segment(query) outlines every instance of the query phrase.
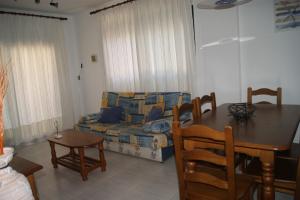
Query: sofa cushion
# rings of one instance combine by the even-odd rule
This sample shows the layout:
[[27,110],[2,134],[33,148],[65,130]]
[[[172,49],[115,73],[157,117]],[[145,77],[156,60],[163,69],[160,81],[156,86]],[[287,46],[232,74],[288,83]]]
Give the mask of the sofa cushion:
[[101,103],[102,105],[101,106],[102,108],[107,107],[111,107],[116,106],[119,94],[115,92],[104,92],[102,98],[102,103]]
[[179,121],[182,122],[188,121],[193,119],[192,112],[185,112],[181,114],[179,118]]
[[146,122],[153,121],[160,119],[161,119],[161,118],[163,114],[163,112],[162,107],[158,106],[153,106],[149,113],[148,114],[145,118],[146,118],[145,120]]
[[143,114],[129,114],[127,117],[127,121],[132,124],[144,124],[145,122],[145,118]]
[[152,121],[144,124],[143,128],[144,132],[159,133],[165,133],[169,132],[171,128],[170,124],[170,120],[168,119],[161,119],[153,121]]
[[179,92],[167,92],[169,93],[164,93],[164,100],[165,106],[165,110],[172,110],[175,105],[178,105],[180,94]]
[[132,99],[130,102],[129,107],[128,114],[143,114],[143,106],[145,101],[142,99]]
[[79,120],[79,124],[88,124],[97,123],[100,117],[100,113],[92,113],[94,114],[90,114],[86,116],[80,118],[82,119]]
[[120,107],[118,107],[114,106],[114,107],[101,108],[99,122],[102,123],[120,123],[120,122],[122,118],[122,110],[124,110]]
[[[114,128],[119,126],[121,124],[116,124],[100,123],[96,123],[94,124],[89,124],[88,129],[89,127],[90,131],[99,132],[105,133],[108,131],[106,130],[114,129]],[[81,125],[80,126],[81,128]]]
[[128,121],[126,120],[128,113],[131,101],[131,99],[127,97],[119,97],[118,100],[117,105],[123,108],[122,117],[122,121]]
[[157,93],[150,93],[146,95],[145,98],[145,104],[147,105],[152,104],[156,104],[160,102],[160,95]]

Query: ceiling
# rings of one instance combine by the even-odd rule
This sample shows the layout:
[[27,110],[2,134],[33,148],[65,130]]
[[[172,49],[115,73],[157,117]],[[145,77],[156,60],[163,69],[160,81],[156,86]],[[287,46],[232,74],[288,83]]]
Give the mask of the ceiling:
[[94,6],[96,6],[109,1],[110,0],[53,0],[53,2],[58,2],[60,7],[56,8],[54,7],[49,5],[49,4],[51,0],[40,0],[40,3],[38,4],[35,3],[35,0],[0,0],[0,8],[8,8],[25,10],[38,11],[48,12],[61,13],[65,13],[67,14],[76,12],[86,8],[91,8]]

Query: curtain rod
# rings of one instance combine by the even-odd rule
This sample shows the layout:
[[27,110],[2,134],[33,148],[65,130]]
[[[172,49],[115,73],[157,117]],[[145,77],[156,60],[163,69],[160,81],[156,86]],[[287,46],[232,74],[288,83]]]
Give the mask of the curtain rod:
[[121,5],[126,4],[137,0],[126,0],[126,1],[119,3],[106,7],[105,7],[101,9],[100,9],[90,12],[90,15],[92,15],[102,11],[116,7]]
[[4,11],[0,11],[0,14],[8,14],[15,15],[28,16],[37,17],[44,18],[48,18],[62,20],[68,20],[68,18],[62,17],[56,17],[52,16],[40,15],[27,13],[13,12]]

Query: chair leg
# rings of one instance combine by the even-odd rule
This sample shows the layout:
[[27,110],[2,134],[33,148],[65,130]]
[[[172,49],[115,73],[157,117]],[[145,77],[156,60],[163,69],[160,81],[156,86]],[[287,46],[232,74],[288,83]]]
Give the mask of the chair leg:
[[240,165],[239,166],[239,170],[242,172],[244,172],[247,166],[247,156],[243,154],[239,154],[239,161]]
[[255,185],[250,189],[248,197],[249,200],[254,200],[254,193],[257,187],[257,185]]
[[260,183],[257,188],[257,200],[261,200],[262,198],[262,187]]

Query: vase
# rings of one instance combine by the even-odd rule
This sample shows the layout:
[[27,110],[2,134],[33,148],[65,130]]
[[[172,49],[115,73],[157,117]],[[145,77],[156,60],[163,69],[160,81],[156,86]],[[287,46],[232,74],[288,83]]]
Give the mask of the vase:
[[6,147],[2,150],[4,150],[4,154],[0,155],[0,200],[16,199],[21,200],[34,200],[30,186],[26,177],[12,169],[8,164],[12,160],[13,156],[14,149],[9,147]]

